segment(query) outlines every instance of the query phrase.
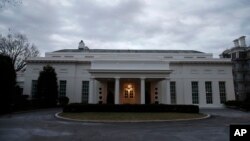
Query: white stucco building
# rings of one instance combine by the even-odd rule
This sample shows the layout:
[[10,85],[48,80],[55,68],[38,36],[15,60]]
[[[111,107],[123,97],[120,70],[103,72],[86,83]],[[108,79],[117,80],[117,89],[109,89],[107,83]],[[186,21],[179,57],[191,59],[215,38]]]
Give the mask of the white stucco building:
[[212,54],[189,50],[118,50],[96,49],[90,49],[80,41],[78,49],[67,49],[46,53],[44,57],[31,58],[27,60],[27,68],[25,74],[24,89],[23,93],[31,96],[36,94],[36,85],[39,74],[43,67],[48,64],[54,67],[57,73],[59,90],[59,95],[65,95],[70,98],[70,103],[76,102],[81,103],[101,103],[105,104],[114,102],[116,104],[153,104],[157,103],[168,104],[194,104],[203,107],[222,107],[225,100],[235,100],[231,61],[229,59],[223,59],[213,58]]

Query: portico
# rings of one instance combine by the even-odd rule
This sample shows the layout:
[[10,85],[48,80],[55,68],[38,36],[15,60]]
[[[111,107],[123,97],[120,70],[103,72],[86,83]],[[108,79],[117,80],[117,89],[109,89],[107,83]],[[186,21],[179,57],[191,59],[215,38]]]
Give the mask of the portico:
[[[169,87],[162,87],[165,89],[159,90],[156,84],[161,82],[166,84],[166,80],[169,80],[169,74],[172,72],[169,70],[140,70],[141,71],[135,70],[93,70],[94,69],[88,71],[91,73],[93,79],[101,83],[103,87],[99,89],[99,93],[96,93],[100,96],[97,96],[99,103],[105,103],[103,104],[109,103],[108,99],[114,99],[114,104],[142,104],[163,103],[167,103],[168,98],[170,102],[170,94],[164,90],[169,90]],[[93,96],[89,98],[89,103],[95,101]],[[92,90],[93,88],[90,86]],[[91,80],[90,83],[91,86]]]

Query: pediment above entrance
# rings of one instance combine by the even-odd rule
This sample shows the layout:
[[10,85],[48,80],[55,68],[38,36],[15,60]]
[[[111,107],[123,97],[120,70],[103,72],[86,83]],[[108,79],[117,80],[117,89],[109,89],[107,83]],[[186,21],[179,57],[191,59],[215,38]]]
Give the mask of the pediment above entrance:
[[117,78],[115,77],[122,78],[158,78],[163,79],[168,78],[172,70],[114,70],[108,69],[110,70],[100,69],[90,69],[89,72],[93,78]]
[[113,60],[115,61],[92,61],[91,64],[91,70],[104,70],[109,71],[107,70],[129,71],[129,70],[134,71],[141,71],[146,70],[144,71],[156,70],[160,70],[165,71],[170,70],[169,67],[169,62],[162,61],[156,60],[158,61],[119,61],[121,60],[117,61]]

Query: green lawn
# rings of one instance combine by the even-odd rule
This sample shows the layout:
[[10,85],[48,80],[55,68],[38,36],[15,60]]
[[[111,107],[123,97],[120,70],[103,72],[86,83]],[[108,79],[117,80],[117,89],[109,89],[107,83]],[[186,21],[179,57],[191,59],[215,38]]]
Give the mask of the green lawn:
[[202,114],[198,114],[182,113],[128,113],[124,112],[119,113],[99,112],[92,112],[94,113],[88,112],[84,112],[82,113],[60,113],[59,115],[63,117],[80,120],[118,120],[124,121],[135,120],[169,120],[184,119],[188,119],[205,117],[207,115]]

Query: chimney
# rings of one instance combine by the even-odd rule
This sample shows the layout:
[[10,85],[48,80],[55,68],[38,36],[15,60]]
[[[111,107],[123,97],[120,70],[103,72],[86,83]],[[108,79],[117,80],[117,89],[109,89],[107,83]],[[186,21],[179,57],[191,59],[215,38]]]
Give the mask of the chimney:
[[239,39],[240,47],[246,47],[245,36],[241,36]]
[[237,39],[233,40],[235,47],[239,47],[239,41],[240,40]]
[[78,49],[84,49],[85,45],[82,39],[79,43]]

